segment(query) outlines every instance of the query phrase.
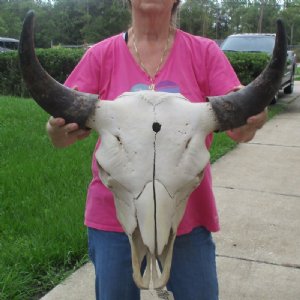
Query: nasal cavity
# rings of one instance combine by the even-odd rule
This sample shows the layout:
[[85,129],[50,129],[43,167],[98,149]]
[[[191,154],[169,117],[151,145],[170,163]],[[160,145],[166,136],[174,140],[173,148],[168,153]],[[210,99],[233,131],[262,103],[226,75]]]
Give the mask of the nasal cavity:
[[161,128],[161,124],[157,122],[154,122],[152,125],[152,127],[153,131],[157,133],[158,132],[159,132]]

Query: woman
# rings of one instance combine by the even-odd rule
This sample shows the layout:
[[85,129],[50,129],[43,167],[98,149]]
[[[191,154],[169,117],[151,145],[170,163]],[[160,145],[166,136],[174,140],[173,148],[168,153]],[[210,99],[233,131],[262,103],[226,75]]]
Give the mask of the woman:
[[[104,99],[114,99],[124,92],[145,89],[152,89],[156,91],[179,92],[193,102],[205,101],[206,96],[225,94],[240,88],[240,83],[228,61],[215,43],[208,39],[196,37],[176,29],[171,25],[180,1],[176,0],[129,0],[132,16],[132,24],[127,33],[112,37],[97,44],[88,51],[66,81],[66,85],[82,91],[97,94]],[[168,289],[172,291],[176,300],[218,299],[218,285],[217,281],[214,244],[211,237],[211,233],[219,230],[218,218],[211,186],[210,166],[207,166],[202,183],[191,195],[182,221],[178,229],[175,245]],[[111,192],[104,187],[98,176],[97,166],[94,157],[92,167],[93,179],[89,187],[85,215],[85,223],[88,228],[89,242],[89,254],[95,266],[96,276],[96,299],[121,300],[131,300],[140,299],[139,291],[133,282],[129,241],[117,219]],[[90,132],[78,128],[77,124],[66,124],[62,118],[50,118],[47,127],[48,133],[54,145],[58,147],[65,147],[88,136]],[[266,120],[266,112],[249,118],[247,125],[228,132],[229,137],[238,142],[247,142],[253,138],[257,129],[261,127]],[[206,142],[209,148],[212,137],[208,136]]]

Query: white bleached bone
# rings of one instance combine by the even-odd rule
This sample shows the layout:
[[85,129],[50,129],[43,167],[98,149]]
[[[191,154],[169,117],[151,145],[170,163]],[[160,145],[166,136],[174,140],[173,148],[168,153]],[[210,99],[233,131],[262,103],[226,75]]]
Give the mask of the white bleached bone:
[[[209,160],[209,153],[205,144],[206,135],[218,127],[210,103],[191,103],[180,94],[160,93],[149,91],[133,93],[125,93],[113,101],[101,101],[87,123],[91,127],[98,131],[101,138],[101,144],[95,155],[98,163],[100,177],[105,185],[113,192],[118,218],[129,238],[132,250],[134,277],[137,285],[141,288],[148,288],[151,278],[155,288],[164,287],[168,281],[171,264],[173,244],[178,226],[183,216],[188,196],[199,184],[202,178],[202,173]],[[147,257],[147,269],[143,278],[140,269],[143,257]],[[162,267],[162,276],[157,275],[155,267],[157,259]],[[153,277],[149,278],[151,269]]]

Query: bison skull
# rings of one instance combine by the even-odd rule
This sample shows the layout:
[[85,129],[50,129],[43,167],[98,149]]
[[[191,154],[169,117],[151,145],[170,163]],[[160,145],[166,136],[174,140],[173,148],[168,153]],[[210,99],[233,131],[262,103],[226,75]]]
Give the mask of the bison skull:
[[[247,118],[260,112],[268,105],[279,88],[286,60],[286,37],[282,22],[278,20],[277,38],[272,60],[259,77],[242,90],[225,96],[209,97],[207,103],[190,103],[182,95],[151,92],[124,93],[114,101],[98,100],[98,96],[83,93],[66,88],[57,82],[46,73],[39,63],[34,53],[33,32],[34,14],[32,11],[27,14],[22,31],[19,50],[21,70],[28,88],[36,102],[52,116],[65,118],[66,122],[77,122],[82,128],[89,127],[95,129],[101,137],[102,143],[96,154],[101,179],[114,195],[117,215],[130,240],[135,283],[142,288],[148,288],[152,277],[155,289],[166,285],[170,271],[173,245],[178,225],[183,215],[188,197],[201,180],[203,171],[210,158],[205,143],[206,135],[214,131],[222,131],[240,126],[246,123]],[[139,271],[144,256],[147,260],[147,266],[144,275]],[[162,276],[157,275],[155,263],[158,260],[162,266]]]
[[[154,287],[160,287],[165,285],[169,275],[173,245],[178,225],[182,218],[188,196],[201,181],[203,171],[210,157],[205,144],[206,135],[213,130],[213,121],[214,115],[210,105],[206,103],[199,105],[191,103],[179,94],[160,93],[150,92],[125,93],[113,101],[100,102],[96,109],[94,118],[90,118],[89,126],[96,129],[101,137],[101,145],[96,153],[100,176],[104,184],[113,192],[118,218],[130,240],[133,262],[134,278],[139,287],[148,288],[152,269]],[[148,264],[143,278],[140,271],[142,260],[146,255]],[[155,266],[156,258],[162,266],[162,276],[158,277]]]

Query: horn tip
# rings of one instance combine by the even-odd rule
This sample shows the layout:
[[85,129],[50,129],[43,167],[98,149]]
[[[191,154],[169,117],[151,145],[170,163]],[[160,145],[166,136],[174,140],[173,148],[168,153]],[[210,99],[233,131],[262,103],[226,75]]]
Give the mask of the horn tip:
[[27,17],[31,17],[35,16],[35,11],[31,9],[26,13],[26,19]]
[[276,20],[277,32],[276,36],[278,34],[280,34],[286,36],[285,26],[285,22],[280,18]]
[[33,10],[29,10],[26,14],[24,20],[24,24],[22,24],[26,26],[26,24],[31,24],[35,18],[35,11]]
[[28,36],[28,32],[30,32],[31,28],[34,26],[35,12],[34,10],[29,10],[26,14],[23,22],[23,26],[21,32],[21,34],[19,40],[20,40],[18,48],[19,55],[21,55],[24,51],[25,42],[27,42],[29,37]]

